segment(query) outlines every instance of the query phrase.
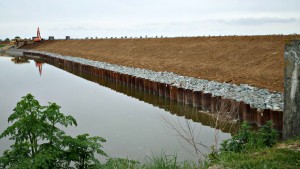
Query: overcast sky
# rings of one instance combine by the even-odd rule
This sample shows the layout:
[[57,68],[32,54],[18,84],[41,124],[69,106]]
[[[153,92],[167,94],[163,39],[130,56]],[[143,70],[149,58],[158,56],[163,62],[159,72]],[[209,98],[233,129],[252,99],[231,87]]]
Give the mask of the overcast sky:
[[300,0],[47,0],[0,0],[0,40],[7,37],[12,38],[16,36],[27,37],[36,36],[36,30],[39,25],[42,37],[47,38],[52,35],[58,38],[62,38],[69,34],[72,38],[97,37],[146,36],[192,36],[215,35],[250,35],[273,34],[287,34],[300,33]]

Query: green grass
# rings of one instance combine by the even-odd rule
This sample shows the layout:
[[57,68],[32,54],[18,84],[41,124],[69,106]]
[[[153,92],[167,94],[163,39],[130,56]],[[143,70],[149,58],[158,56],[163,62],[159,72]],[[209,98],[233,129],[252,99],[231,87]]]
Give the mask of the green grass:
[[[300,137],[294,140],[290,140],[280,143],[275,146],[271,148],[267,148],[255,149],[239,153],[229,152],[224,152],[219,155],[218,158],[213,165],[219,166],[223,168],[233,168],[245,169],[260,168],[264,169],[265,168],[270,169],[274,168],[275,169],[287,169],[285,168],[294,169],[300,169]],[[293,145],[299,148],[290,148],[289,145]],[[283,147],[279,145],[284,145]]]
[[4,44],[0,44],[0,48],[5,47],[3,46],[7,46]]
[[176,168],[189,169],[196,168],[196,163],[190,162],[192,161],[188,161],[178,162],[177,160],[177,156],[175,155],[166,155],[162,154],[159,156],[155,156],[149,157],[147,158],[147,162],[142,165],[141,168],[144,169],[156,169],[154,168],[161,169],[172,169]]
[[214,162],[209,162],[209,160],[203,161],[199,164],[194,162],[188,161],[179,162],[176,155],[167,155],[163,152],[159,155],[153,155],[146,158],[144,163],[126,159],[110,159],[104,164],[102,168],[107,169],[113,168],[118,169],[181,169],[206,169],[212,166],[219,169],[225,168],[238,169],[300,169],[300,137],[293,139],[282,142],[280,142],[271,148],[259,148],[243,151],[239,153],[235,152],[226,151],[219,154]]
[[153,155],[150,157],[146,157],[146,161],[145,163],[141,163],[136,161],[125,159],[110,159],[100,168],[107,169],[115,168],[118,169],[193,169],[198,168],[200,167],[196,165],[196,163],[188,161],[180,162],[177,161],[177,156],[175,155],[166,155],[163,153],[159,155]]

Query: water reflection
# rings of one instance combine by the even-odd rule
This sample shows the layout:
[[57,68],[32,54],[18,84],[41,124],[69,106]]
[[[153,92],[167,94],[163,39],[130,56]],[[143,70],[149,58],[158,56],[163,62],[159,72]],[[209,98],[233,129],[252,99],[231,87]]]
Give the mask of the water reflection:
[[[202,109],[185,104],[176,102],[177,101],[172,101],[168,98],[163,97],[156,94],[150,93],[133,86],[129,84],[121,83],[115,81],[106,77],[101,77],[97,74],[95,74],[91,71],[87,69],[80,69],[78,65],[73,67],[66,64],[56,64],[51,61],[47,63],[61,69],[83,78],[90,81],[106,87],[118,92],[137,99],[143,102],[148,103],[156,107],[158,107],[174,115],[181,116],[186,119],[190,119],[203,125],[215,127],[215,119],[209,112],[204,112]],[[238,127],[238,124],[228,122],[221,127],[216,126],[218,128],[222,130],[223,132],[232,133],[236,131]],[[36,61],[37,63],[42,61]]]
[[37,68],[38,66],[40,77],[42,74],[42,69],[43,63],[39,61],[35,61],[35,64]]
[[[165,127],[170,128],[175,134],[181,143],[181,146],[185,149],[187,153],[193,156],[197,159],[203,158],[210,151],[213,146],[216,151],[218,149],[222,140],[224,139],[223,132],[227,133],[231,133],[236,132],[239,127],[237,123],[221,122],[217,121],[216,117],[212,116],[210,112],[203,112],[201,108],[194,107],[183,103],[179,103],[153,93],[147,92],[138,87],[129,84],[118,82],[113,79],[106,77],[101,76],[97,73],[93,73],[91,69],[85,69],[81,67],[76,62],[72,67],[68,64],[64,64],[64,61],[54,62],[48,60],[49,64],[83,78],[90,81],[118,92],[130,97],[135,98],[142,102],[150,104],[172,114],[172,115],[176,115],[171,118],[163,115],[161,119],[165,123]],[[204,126],[207,126],[215,128],[209,135],[213,137],[212,142],[208,142],[202,137],[208,134],[200,130],[199,129],[199,124],[196,123],[199,123]]]
[[16,64],[30,63],[29,62],[29,60],[27,58],[23,57],[14,57],[10,60]]
[[[178,160],[196,160],[193,155],[194,149],[183,140],[179,140],[175,132],[166,123],[165,119],[184,125],[188,122],[195,128],[195,133],[198,133],[202,143],[209,146],[213,143],[216,130],[220,132],[220,140],[229,138],[230,134],[222,132],[208,126],[211,124],[209,116],[190,106],[175,103],[159,96],[144,92],[138,89],[128,85],[123,85],[107,79],[106,80],[93,75],[89,72],[84,70],[80,71],[75,68],[66,68],[61,64],[57,64],[55,67],[37,60],[37,64],[31,60],[29,64],[15,64],[11,62],[11,58],[5,57],[0,57],[0,110],[1,114],[0,123],[0,133],[8,126],[7,119],[20,98],[28,93],[32,93],[44,106],[48,102],[55,102],[62,107],[62,112],[73,116],[77,119],[78,127],[69,128],[65,131],[72,135],[76,135],[84,133],[89,133],[94,136],[103,136],[108,141],[104,145],[104,151],[113,157],[127,157],[138,160],[143,161],[147,155],[158,154],[163,150],[168,154],[178,154]],[[0,140],[0,153],[9,147],[9,140]],[[208,152],[207,148],[202,148],[204,153]]]

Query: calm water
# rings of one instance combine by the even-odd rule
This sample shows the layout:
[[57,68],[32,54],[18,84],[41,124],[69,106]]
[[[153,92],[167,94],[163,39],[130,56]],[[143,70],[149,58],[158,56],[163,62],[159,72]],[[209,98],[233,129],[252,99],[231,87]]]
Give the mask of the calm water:
[[[134,90],[122,85],[111,84],[110,82],[102,82],[101,85],[92,81],[92,77],[78,76],[48,64],[44,63],[41,71],[35,61],[30,60],[30,63],[16,64],[11,61],[11,57],[5,57],[1,56],[0,62],[0,133],[8,126],[7,119],[20,98],[28,93],[32,93],[43,106],[48,102],[54,102],[61,106],[63,113],[71,115],[77,119],[78,127],[71,127],[65,130],[68,134],[75,135],[85,133],[89,133],[93,136],[100,136],[105,138],[107,142],[103,144],[105,152],[112,157],[128,157],[132,159],[143,161],[146,156],[153,154],[159,154],[163,151],[167,154],[177,154],[179,160],[196,160],[193,149],[189,144],[179,137],[166,121],[170,122],[175,126],[184,128],[188,122],[191,125],[197,138],[204,144],[209,146],[213,143],[216,130],[209,126],[210,122],[208,116],[199,113],[196,109],[180,105],[155,96]],[[10,143],[6,138],[0,141],[0,151],[1,153],[8,148]],[[230,134],[218,131],[220,140],[229,138]],[[202,147],[202,152],[207,153],[206,149]]]

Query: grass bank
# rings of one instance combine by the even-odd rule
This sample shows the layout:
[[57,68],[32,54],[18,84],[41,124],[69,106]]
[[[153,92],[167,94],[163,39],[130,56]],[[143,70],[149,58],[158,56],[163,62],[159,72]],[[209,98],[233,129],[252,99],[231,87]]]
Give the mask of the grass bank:
[[178,162],[176,156],[168,156],[163,153],[159,156],[152,155],[144,165],[137,162],[127,160],[112,160],[107,162],[104,166],[108,168],[136,168],[140,169],[169,168],[175,168],[190,169],[194,168],[213,169],[220,169],[227,168],[236,169],[254,169],[258,168],[277,169],[285,169],[287,168],[292,169],[300,168],[300,136],[296,138],[281,142],[277,142],[278,134],[273,128],[273,123],[270,121],[257,130],[252,130],[250,126],[247,122],[243,122],[239,131],[229,139],[222,142],[221,147],[219,151],[213,151],[203,160],[200,159],[199,163],[191,162],[190,161]]
[[260,148],[239,152],[224,152],[219,154],[216,159],[212,161],[208,159],[198,164],[188,161],[178,162],[176,156],[170,156],[163,154],[155,156],[149,157],[146,163],[142,164],[138,162],[129,160],[119,159],[110,159],[102,168],[117,168],[146,169],[193,169],[197,168],[204,169],[222,169],[224,168],[239,169],[300,169],[300,137],[286,141],[277,143],[276,145],[271,148]]
[[219,155],[217,160],[210,165],[219,168],[246,169],[261,168],[261,169],[265,168],[269,169],[273,168],[280,169],[300,169],[300,136],[298,138],[282,142],[277,143],[274,147],[270,148],[262,148],[254,149],[238,153],[234,152],[226,152]]

